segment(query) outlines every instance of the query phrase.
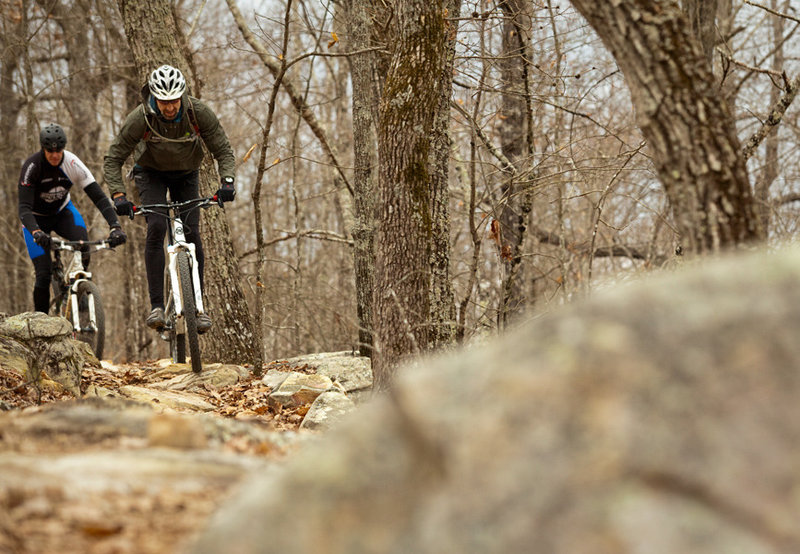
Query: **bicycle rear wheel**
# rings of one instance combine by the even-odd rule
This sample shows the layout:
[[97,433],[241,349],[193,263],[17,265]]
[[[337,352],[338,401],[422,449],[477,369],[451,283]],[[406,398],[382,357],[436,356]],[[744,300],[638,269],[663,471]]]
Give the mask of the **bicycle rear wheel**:
[[189,354],[191,358],[192,371],[199,373],[202,369],[202,363],[199,344],[199,337],[197,331],[197,317],[193,283],[189,257],[186,252],[181,251],[177,253],[177,267],[180,279],[181,293],[183,304],[183,315],[185,319],[185,341],[189,348]]
[[[99,290],[96,284],[90,281],[80,281],[77,286],[78,314],[79,328],[73,330],[77,339],[89,344],[98,359],[102,359],[105,339],[105,321],[103,305]],[[91,317],[92,305],[94,316],[94,325],[92,325]]]

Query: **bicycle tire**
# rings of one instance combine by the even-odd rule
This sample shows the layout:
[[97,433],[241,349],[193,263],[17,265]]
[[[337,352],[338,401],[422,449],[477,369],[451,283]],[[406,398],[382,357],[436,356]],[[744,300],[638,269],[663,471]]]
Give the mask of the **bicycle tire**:
[[[103,305],[99,289],[96,284],[90,281],[80,281],[77,286],[78,312],[78,319],[80,328],[73,331],[77,339],[89,344],[98,360],[102,358],[105,340],[105,321]],[[96,331],[89,330],[90,316],[88,308],[88,298],[91,296],[94,300],[94,310]],[[87,301],[83,300],[86,297]]]
[[174,363],[186,363],[185,335],[177,333],[177,317],[175,312],[171,286],[167,277],[165,288],[168,299],[165,314],[167,325],[165,331],[170,349],[170,355]]
[[183,302],[183,315],[185,319],[185,339],[189,349],[189,353],[191,360],[192,370],[196,373],[202,372],[202,363],[199,342],[199,336],[197,332],[197,317],[193,283],[191,269],[189,262],[189,255],[182,251],[177,253],[177,267],[181,289],[181,295]]

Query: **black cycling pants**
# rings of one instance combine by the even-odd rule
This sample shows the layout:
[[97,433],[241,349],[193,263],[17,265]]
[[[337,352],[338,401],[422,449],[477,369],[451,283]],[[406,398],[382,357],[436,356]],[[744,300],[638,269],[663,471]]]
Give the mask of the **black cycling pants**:
[[[170,201],[178,202],[199,198],[199,171],[159,171],[138,166],[133,169],[134,182],[138,192],[141,205],[166,203],[168,191]],[[169,223],[168,218],[155,214],[146,215],[147,228],[144,254],[146,271],[151,307],[164,307],[164,282],[165,256],[164,241]],[[204,255],[199,231],[200,209],[190,209],[180,214],[183,222],[187,241],[195,245],[195,252],[198,262],[198,267],[202,288],[204,265]],[[168,211],[162,210],[165,215]]]
[[[50,300],[50,290],[52,267],[52,261],[49,250],[46,250],[34,242],[31,232],[27,228],[23,228],[23,233],[29,255],[34,265],[35,279],[33,294],[34,306],[35,311],[48,313]],[[37,222],[41,229],[48,234],[54,232],[67,240],[88,240],[88,234],[84,220],[71,200],[61,211],[54,215],[47,216],[35,215]],[[89,253],[82,253],[84,265],[88,268],[90,257]]]

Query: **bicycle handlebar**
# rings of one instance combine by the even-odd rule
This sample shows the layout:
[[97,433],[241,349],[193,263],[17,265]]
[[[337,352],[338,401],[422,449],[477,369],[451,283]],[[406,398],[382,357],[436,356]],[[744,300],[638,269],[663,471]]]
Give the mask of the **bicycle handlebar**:
[[108,239],[96,240],[87,240],[69,241],[56,237],[51,237],[51,249],[54,250],[73,251],[84,252],[88,251],[92,252],[112,248]]
[[204,208],[212,204],[222,205],[221,201],[216,194],[209,197],[204,197],[192,199],[180,202],[171,202],[158,204],[138,205],[133,205],[130,217],[132,220],[136,214],[149,214],[166,215],[155,210],[159,209],[176,210],[192,205],[192,209],[199,208]]

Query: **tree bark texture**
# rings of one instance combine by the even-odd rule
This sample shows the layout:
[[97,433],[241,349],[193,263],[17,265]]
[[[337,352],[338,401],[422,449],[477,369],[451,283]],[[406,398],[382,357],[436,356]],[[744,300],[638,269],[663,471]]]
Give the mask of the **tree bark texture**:
[[[527,55],[531,22],[531,3],[523,0],[506,0],[498,4],[504,15],[502,42],[503,55],[498,61],[501,72],[503,91],[501,100],[503,123],[499,128],[502,154],[515,168],[525,158],[531,145],[526,143],[528,125],[526,103],[529,92],[527,84],[528,77],[527,66],[532,58]],[[498,317],[498,325],[503,328],[512,317],[525,310],[525,276],[522,261],[522,248],[525,237],[527,218],[531,210],[529,196],[525,191],[518,190],[516,183],[518,172],[505,171],[503,175],[506,180],[501,187],[502,194],[499,218],[501,231],[500,256],[503,267],[502,299]]]
[[[253,323],[241,287],[242,280],[234,250],[227,221],[222,210],[210,209],[203,212],[202,225],[207,231],[204,242],[205,258],[205,272],[204,295],[207,309],[214,317],[214,325],[211,330],[203,339],[203,354],[209,360],[223,360],[230,363],[252,363],[257,369],[262,365],[260,343],[262,339],[254,333]],[[168,0],[118,0],[127,38],[133,54],[140,82],[146,82],[147,76],[152,69],[166,63],[179,68],[187,78],[190,93],[194,94],[190,78],[192,74],[187,70],[191,65],[178,42],[178,29]],[[209,194],[218,188],[219,179],[211,157],[207,154],[200,172],[200,194]]]
[[380,168],[379,191],[380,217],[376,245],[376,263],[374,304],[377,348],[373,355],[373,369],[376,389],[388,389],[397,363],[407,356],[426,350],[429,342],[430,288],[431,278],[430,259],[433,230],[431,202],[429,157],[431,153],[431,136],[437,111],[430,106],[438,106],[442,88],[441,77],[446,60],[448,25],[444,16],[443,1],[405,0],[396,3],[396,14],[399,31],[381,101],[378,142]]
[[716,24],[718,0],[684,0],[683,9],[688,19],[691,31],[698,40],[701,46],[704,55],[709,65],[712,65],[714,51],[717,41],[717,33]]
[[[766,236],[769,236],[769,225],[772,208],[770,200],[770,188],[778,175],[779,146],[777,132],[771,132],[765,140],[765,157],[763,167],[756,180],[754,188],[760,222]],[[772,21],[772,40],[775,50],[773,56],[775,68],[783,68],[785,61],[783,44],[784,26],[784,18],[775,17]],[[774,86],[770,90],[770,105],[775,106],[781,101],[781,90]],[[777,8],[777,2],[773,0],[772,5],[773,9]],[[749,157],[745,147],[745,158]],[[767,124],[771,121],[772,117],[768,117]]]
[[[373,296],[375,261],[374,241],[376,225],[377,137],[376,133],[382,85],[389,67],[378,52],[362,52],[348,58],[351,74],[354,165],[353,186],[354,225],[352,229],[359,350],[362,355],[371,356],[373,348]],[[342,41],[347,51],[352,52],[362,51],[380,43],[386,38],[378,36],[376,21],[383,21],[383,15],[369,2],[362,0],[346,0],[341,3],[340,21],[343,30]]]
[[639,124],[651,150],[658,173],[669,199],[681,245],[686,252],[704,253],[763,239],[763,234],[756,213],[753,196],[731,113],[715,88],[710,66],[676,1],[617,0],[608,2],[589,0],[573,0],[573,4],[595,30],[614,56],[628,83]]
[[7,301],[7,309],[14,314],[33,309],[32,292],[33,286],[32,267],[25,249],[20,222],[16,215],[18,196],[18,183],[20,168],[24,159],[31,154],[22,138],[25,134],[19,123],[21,113],[24,106],[24,99],[16,90],[15,73],[20,69],[20,60],[25,52],[28,33],[28,23],[26,15],[28,7],[26,2],[12,4],[3,2],[3,7],[11,17],[3,18],[0,30],[0,102],[0,186],[0,197],[9,211],[7,215],[8,224],[6,228],[7,240],[0,242],[0,255],[3,259],[0,292]]
[[449,169],[451,142],[449,132],[452,86],[457,31],[461,0],[447,0],[445,3],[447,32],[446,59],[442,70],[440,95],[432,135],[432,146],[430,162],[431,174],[432,239],[430,266],[431,272],[430,324],[431,328],[430,346],[434,348],[444,347],[454,343],[456,335],[456,323],[455,302],[450,271],[451,244],[450,240],[449,187]]

